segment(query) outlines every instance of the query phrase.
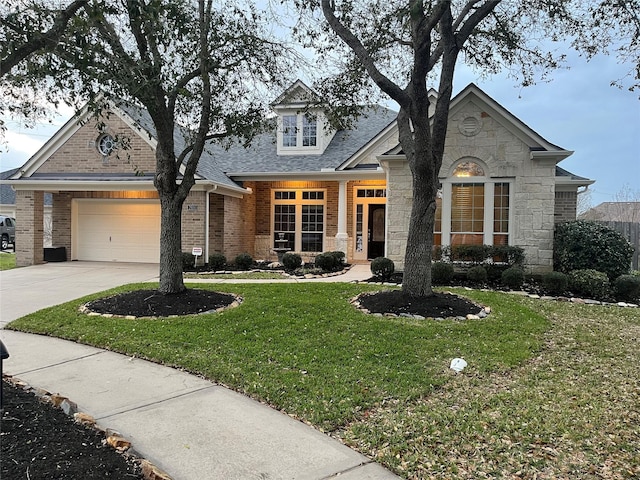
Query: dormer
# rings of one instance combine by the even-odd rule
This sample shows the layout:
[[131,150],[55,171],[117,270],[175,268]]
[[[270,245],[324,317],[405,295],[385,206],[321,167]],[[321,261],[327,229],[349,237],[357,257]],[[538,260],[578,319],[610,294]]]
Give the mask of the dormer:
[[335,130],[330,129],[325,114],[319,104],[318,96],[301,81],[297,81],[275,100],[272,107],[277,116],[277,155],[322,155],[335,134]]

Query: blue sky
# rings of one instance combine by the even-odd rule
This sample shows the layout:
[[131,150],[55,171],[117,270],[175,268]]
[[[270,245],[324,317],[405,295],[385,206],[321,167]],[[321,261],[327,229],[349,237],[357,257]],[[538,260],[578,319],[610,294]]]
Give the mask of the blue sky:
[[[576,153],[559,164],[575,174],[597,181],[590,187],[592,206],[605,201],[616,201],[623,190],[630,190],[635,193],[634,199],[640,200],[640,94],[610,86],[611,81],[622,79],[630,70],[629,66],[619,64],[615,57],[600,56],[589,62],[574,55],[568,62],[570,68],[555,71],[550,75],[551,81],[524,88],[517,87],[515,81],[502,74],[483,80],[464,67],[457,69],[453,93],[460,92],[470,81],[475,83],[504,107],[550,142]],[[7,121],[6,144],[0,149],[0,167],[2,171],[23,165],[71,115],[73,110],[63,109],[52,124],[44,122],[29,130],[15,122]]]

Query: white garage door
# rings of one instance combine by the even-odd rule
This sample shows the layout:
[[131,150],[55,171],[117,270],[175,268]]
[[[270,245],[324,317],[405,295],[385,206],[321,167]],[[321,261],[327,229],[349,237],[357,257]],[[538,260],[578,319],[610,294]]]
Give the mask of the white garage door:
[[160,201],[134,200],[77,200],[77,222],[76,234],[77,260],[158,263],[160,253]]

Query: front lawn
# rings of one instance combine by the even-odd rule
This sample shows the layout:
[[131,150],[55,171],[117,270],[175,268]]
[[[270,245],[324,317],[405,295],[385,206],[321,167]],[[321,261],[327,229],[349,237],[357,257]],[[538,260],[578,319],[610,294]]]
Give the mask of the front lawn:
[[[499,292],[459,291],[479,303],[492,306],[491,316],[479,321],[421,321],[405,318],[381,318],[356,311],[347,300],[360,292],[380,287],[335,283],[300,284],[223,284],[198,286],[241,295],[244,303],[222,313],[164,319],[137,319],[91,317],[78,313],[78,305],[105,293],[40,311],[11,323],[10,328],[62,337],[185,368],[266,402],[322,429],[408,478],[632,478],[640,473],[640,396],[639,309],[586,306],[532,300]],[[457,376],[447,367],[453,357],[463,357],[470,365]]]
[[1,254],[0,255],[0,270],[7,270],[12,269],[16,267],[16,258],[15,254],[3,253]]

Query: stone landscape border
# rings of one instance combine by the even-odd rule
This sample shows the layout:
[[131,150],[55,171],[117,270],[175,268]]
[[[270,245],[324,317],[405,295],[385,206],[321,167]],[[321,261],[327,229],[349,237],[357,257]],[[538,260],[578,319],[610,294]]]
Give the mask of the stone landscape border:
[[10,383],[15,387],[21,389],[26,392],[35,395],[37,399],[53,408],[57,408],[61,410],[76,422],[99,433],[104,436],[103,443],[109,446],[129,460],[139,465],[144,480],[172,480],[171,476],[140,455],[133,447],[131,442],[126,439],[118,432],[112,429],[103,427],[98,425],[96,420],[91,415],[79,411],[77,404],[68,398],[56,393],[56,395],[44,389],[31,386],[26,382],[14,376],[5,374],[1,379]]

